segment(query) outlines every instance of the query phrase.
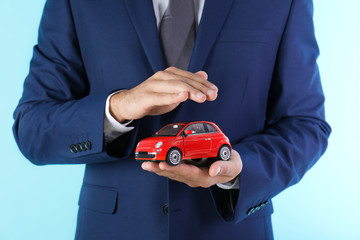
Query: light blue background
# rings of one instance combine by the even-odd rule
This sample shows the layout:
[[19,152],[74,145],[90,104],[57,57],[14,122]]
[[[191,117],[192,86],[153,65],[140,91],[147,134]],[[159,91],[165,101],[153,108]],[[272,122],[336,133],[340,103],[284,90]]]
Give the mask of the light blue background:
[[[360,4],[359,0],[315,0],[315,18],[316,32],[321,51],[319,62],[326,99],[327,118],[333,129],[328,150],[315,167],[311,169],[301,182],[282,193],[274,199],[275,211],[273,218],[275,239],[280,240],[292,240],[317,239],[336,240],[340,239],[353,240],[360,240],[360,209],[359,205],[360,193],[360,158],[358,153],[360,142],[359,138],[360,98],[360,18],[359,14]],[[27,73],[33,46],[36,42],[38,25],[45,0],[22,1],[18,0],[0,0],[0,69],[1,93],[0,146],[2,154],[0,161],[0,240],[60,240],[73,239],[75,230],[78,195],[82,179],[83,166],[51,166],[39,167],[32,165],[20,154],[14,141],[11,130],[12,122],[12,113],[21,95],[23,81]]]

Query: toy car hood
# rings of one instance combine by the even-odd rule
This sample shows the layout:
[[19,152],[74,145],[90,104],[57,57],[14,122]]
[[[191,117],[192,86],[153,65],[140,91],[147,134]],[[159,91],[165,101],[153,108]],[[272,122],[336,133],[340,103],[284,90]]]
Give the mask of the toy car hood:
[[160,141],[164,143],[165,143],[170,140],[174,138],[176,136],[161,136],[157,137],[149,137],[142,140],[138,143],[138,146],[152,146],[153,148],[154,144],[155,143],[160,142]]

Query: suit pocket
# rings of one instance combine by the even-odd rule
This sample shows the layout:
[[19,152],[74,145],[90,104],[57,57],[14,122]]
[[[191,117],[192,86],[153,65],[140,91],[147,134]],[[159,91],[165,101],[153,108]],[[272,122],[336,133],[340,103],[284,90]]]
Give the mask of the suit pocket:
[[111,214],[115,213],[117,204],[118,192],[110,188],[101,187],[96,185],[84,184],[82,187],[80,194],[79,201],[79,206],[93,211],[104,213]]
[[223,29],[220,34],[218,40],[218,41],[223,42],[233,42],[254,43],[269,43],[271,40],[272,36],[272,30],[270,29],[261,30],[241,29]]

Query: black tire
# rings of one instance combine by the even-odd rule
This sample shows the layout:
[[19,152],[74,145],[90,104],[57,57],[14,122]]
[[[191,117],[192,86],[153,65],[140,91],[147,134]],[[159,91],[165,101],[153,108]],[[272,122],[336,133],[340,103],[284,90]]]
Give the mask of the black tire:
[[231,150],[229,146],[227,145],[222,145],[219,150],[218,153],[218,158],[224,161],[228,161],[230,159],[231,155]]
[[182,159],[182,155],[181,151],[177,148],[173,148],[168,151],[166,159],[167,164],[171,166],[176,166],[180,163]]

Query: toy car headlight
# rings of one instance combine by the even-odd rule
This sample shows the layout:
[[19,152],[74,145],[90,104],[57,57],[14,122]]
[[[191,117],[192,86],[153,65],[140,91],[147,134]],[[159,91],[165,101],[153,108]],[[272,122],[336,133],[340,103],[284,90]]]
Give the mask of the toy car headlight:
[[155,145],[155,148],[160,148],[161,147],[163,143],[160,141],[161,142],[157,142]]

